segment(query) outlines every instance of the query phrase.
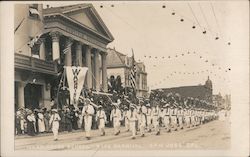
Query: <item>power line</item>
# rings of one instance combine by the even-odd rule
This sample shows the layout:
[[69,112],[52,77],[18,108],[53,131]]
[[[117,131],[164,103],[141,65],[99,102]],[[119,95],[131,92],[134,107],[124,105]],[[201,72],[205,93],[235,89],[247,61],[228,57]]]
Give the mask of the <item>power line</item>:
[[215,19],[218,29],[218,30],[220,33],[221,34],[222,34],[220,26],[218,22],[218,20],[216,16],[213,4],[210,2],[210,5]]
[[199,7],[204,18],[207,25],[209,31],[212,33],[212,31],[207,19],[204,12],[203,13],[202,5],[201,7],[200,3],[198,3]]
[[200,28],[202,29],[202,27],[199,22],[198,18],[196,17],[195,13],[192,8],[190,4],[188,3],[187,3],[191,11],[191,12],[195,19]]

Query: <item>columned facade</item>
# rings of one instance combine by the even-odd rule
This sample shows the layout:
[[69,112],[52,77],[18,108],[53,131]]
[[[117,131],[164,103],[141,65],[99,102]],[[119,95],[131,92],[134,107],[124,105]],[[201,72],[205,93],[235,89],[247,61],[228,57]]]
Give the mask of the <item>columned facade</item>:
[[41,60],[45,60],[46,56],[45,43],[45,38],[40,38],[39,40],[40,44],[39,55]]
[[77,59],[76,64],[76,65],[82,67],[82,43],[81,42],[77,42],[76,45],[76,61]]
[[25,83],[21,81],[19,82],[18,83],[18,108],[24,108],[25,107],[24,96],[24,91]]
[[102,84],[104,92],[107,92],[108,90],[107,74],[107,63],[106,59],[107,55],[107,52],[103,52],[102,54],[101,52],[102,64]]
[[71,47],[73,43],[73,39],[71,38],[67,38],[65,44],[65,66],[71,66],[72,64],[72,48]]
[[100,65],[99,61],[100,63],[99,58],[99,50],[95,50],[94,53],[94,64],[95,62],[94,66],[95,64],[94,70],[94,74],[95,88],[96,91],[100,91],[100,69],[99,71],[100,67]]
[[58,32],[52,32],[50,33],[52,40],[52,54],[53,60],[59,59],[60,57],[60,52],[59,41],[60,33]]
[[86,58],[86,66],[88,67],[87,76],[86,75],[87,79],[87,87],[88,89],[92,88],[92,70],[91,55],[91,46],[86,46],[86,53],[85,51],[86,55],[85,54]]
[[[102,87],[104,92],[107,92],[107,67],[106,62],[107,52],[99,50],[98,48],[95,48],[89,45],[76,40],[74,38],[65,36],[58,32],[52,32],[50,33],[52,40],[52,52],[53,60],[55,60],[56,56],[60,57],[60,52],[59,45],[61,44],[59,39],[60,36],[64,36],[66,38],[65,43],[64,49],[65,51],[65,66],[72,66],[72,62],[75,62],[77,67],[78,66],[83,66],[83,58],[81,57],[85,56],[86,63],[86,67],[88,67],[88,69],[86,81],[86,88],[91,89],[91,88],[97,90],[95,91],[100,91],[101,87],[100,85],[102,82]],[[75,44],[75,52],[76,56],[74,61],[72,55],[72,46],[74,42]],[[93,61],[91,58],[92,54],[94,56]],[[82,49],[84,45],[85,49]],[[99,75],[102,74],[102,76]],[[102,78],[102,80],[99,79]],[[94,67],[91,66],[93,65]]]

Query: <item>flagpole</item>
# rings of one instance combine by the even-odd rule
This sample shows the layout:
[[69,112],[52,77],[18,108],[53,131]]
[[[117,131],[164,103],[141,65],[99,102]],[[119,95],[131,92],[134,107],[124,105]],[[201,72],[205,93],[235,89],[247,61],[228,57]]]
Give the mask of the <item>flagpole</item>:
[[[134,51],[133,51],[133,48],[130,49],[132,50],[132,66],[131,66],[131,70],[132,70],[132,68],[134,68],[135,67]],[[134,91],[135,99],[137,96],[136,96],[137,92],[136,92],[136,76],[135,76],[135,86],[134,86],[133,91]],[[135,75],[137,74],[135,73]],[[134,69],[133,69],[134,70]]]
[[57,91],[56,101],[57,103],[57,108],[58,110],[59,102],[58,100],[60,99],[58,99],[59,95],[59,91],[61,87],[61,82],[62,82],[65,71],[65,69],[64,69],[61,77],[60,80]]

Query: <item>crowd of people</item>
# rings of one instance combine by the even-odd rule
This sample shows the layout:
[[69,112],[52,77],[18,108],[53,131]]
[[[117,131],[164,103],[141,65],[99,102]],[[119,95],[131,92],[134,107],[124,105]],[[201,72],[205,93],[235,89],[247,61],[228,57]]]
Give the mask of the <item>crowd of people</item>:
[[61,109],[57,108],[55,104],[50,111],[45,108],[31,110],[26,108],[19,108],[16,112],[15,120],[16,135],[27,134],[31,136],[50,132],[54,132],[54,139],[57,140],[58,133],[63,131],[72,132],[72,130],[76,130],[81,129],[85,131],[87,140],[91,138],[91,130],[95,129],[99,129],[101,136],[105,136],[105,127],[113,127],[114,131],[114,135],[118,135],[121,133],[120,129],[121,125],[125,127],[127,131],[131,131],[133,140],[139,131],[140,136],[144,137],[146,132],[150,132],[154,131],[156,135],[160,135],[160,132],[164,130],[165,132],[177,131],[181,129],[193,127],[209,122],[218,118],[217,109],[207,102],[206,101],[191,97],[183,98],[177,93],[176,94],[170,93],[166,93],[159,91],[153,91],[148,99],[138,99],[123,95],[119,95],[115,91],[112,96],[89,93],[84,98],[80,99],[78,106],[70,105],[66,105]]

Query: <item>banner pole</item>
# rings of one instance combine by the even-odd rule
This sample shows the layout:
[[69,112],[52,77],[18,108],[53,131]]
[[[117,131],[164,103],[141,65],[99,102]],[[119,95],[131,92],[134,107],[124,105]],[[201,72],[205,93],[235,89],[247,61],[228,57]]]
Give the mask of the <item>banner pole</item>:
[[65,69],[64,69],[61,77],[60,80],[57,91],[56,101],[57,105],[57,109],[58,109],[59,103],[59,98],[58,100],[59,94],[59,92],[61,85],[62,80],[64,75]]

